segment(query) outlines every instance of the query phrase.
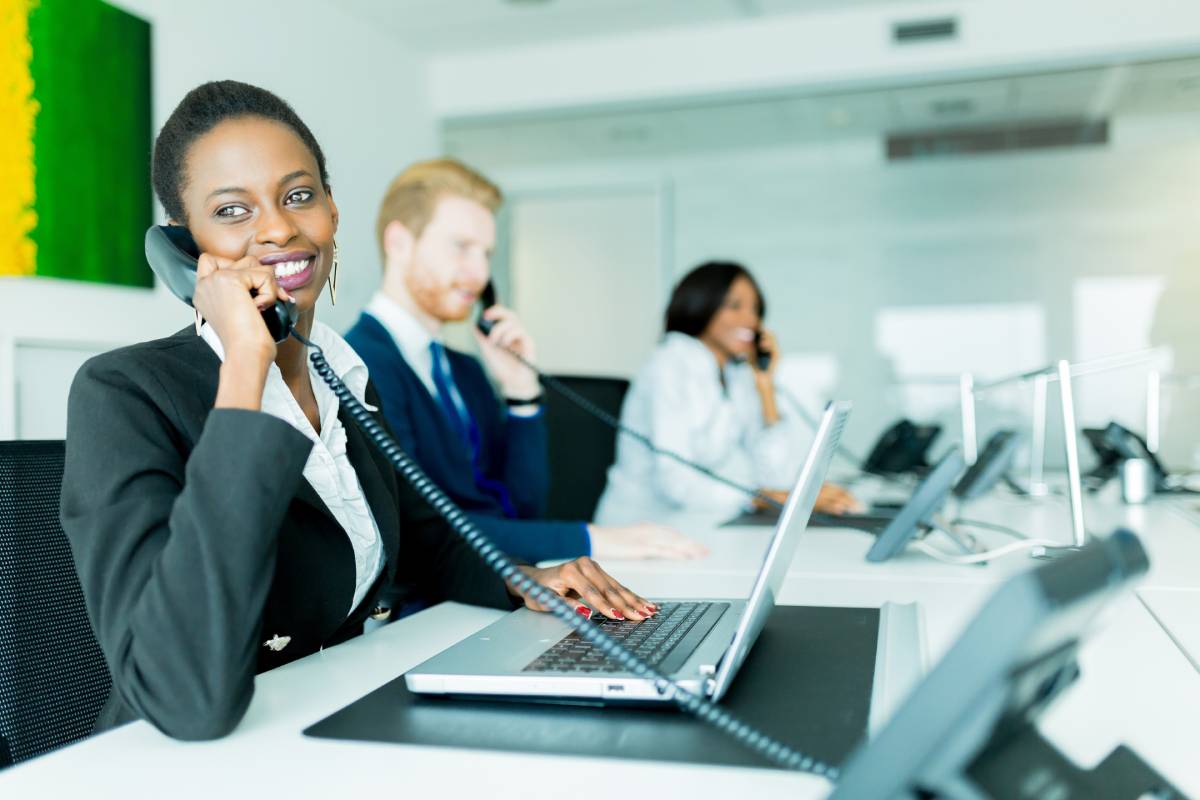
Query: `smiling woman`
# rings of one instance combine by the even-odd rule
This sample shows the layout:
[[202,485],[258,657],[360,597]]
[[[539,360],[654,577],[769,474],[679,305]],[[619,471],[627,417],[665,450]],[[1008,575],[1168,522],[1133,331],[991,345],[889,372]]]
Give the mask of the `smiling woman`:
[[[707,262],[688,272],[674,288],[665,314],[665,337],[634,381],[622,407],[621,422],[651,438],[658,446],[682,455],[782,503],[800,465],[796,458],[806,451],[807,426],[797,416],[779,410],[773,380],[780,349],[772,333],[762,325],[767,307],[758,283],[744,266],[733,262]],[[707,476],[647,450],[623,436],[597,511],[597,519],[611,524],[642,516],[653,518],[669,513],[705,511],[729,518],[750,507],[752,499],[739,490],[715,483]],[[839,486],[824,484],[815,509],[828,513],[843,513],[858,508],[857,500]]]
[[[337,398],[312,372],[297,339],[274,343],[259,310],[278,301],[296,303],[296,330],[322,348],[330,366],[357,399],[371,407],[379,404],[362,361],[334,331],[314,319],[318,298],[336,266],[334,239],[339,220],[321,151],[310,131],[286,103],[263,89],[225,80],[190,91],[165,124],[154,149],[154,185],[173,225],[187,225],[200,249],[194,303],[204,326],[99,356],[83,366],[72,385],[60,516],[74,554],[91,621],[112,673],[114,690],[96,728],[142,717],[176,738],[197,739],[223,735],[237,724],[251,699],[255,674],[359,635],[367,617],[387,619],[381,596],[431,603],[447,599],[509,608],[520,601],[407,485],[398,483],[387,461],[343,414]],[[594,608],[630,609],[647,605],[585,557],[551,569],[521,568],[562,595],[582,597]]]

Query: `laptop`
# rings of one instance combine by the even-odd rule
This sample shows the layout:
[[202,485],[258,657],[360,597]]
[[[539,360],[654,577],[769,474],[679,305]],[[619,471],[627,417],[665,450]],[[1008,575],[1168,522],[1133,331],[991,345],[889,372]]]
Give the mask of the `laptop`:
[[[590,621],[689,691],[720,700],[750,651],[771,612],[845,426],[851,404],[837,401],[826,408],[807,458],[777,524],[748,600],[694,600],[657,602],[659,614],[641,622],[611,620],[595,614]],[[407,688],[414,693],[587,702],[642,703],[671,702],[656,690],[652,681],[621,670],[553,615],[520,609],[410,670],[405,677]]]

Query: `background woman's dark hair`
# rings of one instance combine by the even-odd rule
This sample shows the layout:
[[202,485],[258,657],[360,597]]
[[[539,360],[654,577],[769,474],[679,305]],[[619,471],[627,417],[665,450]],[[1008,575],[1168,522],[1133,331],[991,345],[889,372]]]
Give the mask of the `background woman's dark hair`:
[[190,91],[173,111],[156,138],[152,161],[152,180],[155,191],[169,218],[186,224],[182,195],[186,182],[185,170],[187,153],[194,141],[224,121],[242,117],[255,116],[281,123],[292,129],[308,148],[316,160],[322,182],[327,186],[329,181],[324,155],[312,132],[286,102],[267,90],[237,81],[227,80],[206,83]]
[[698,266],[685,275],[675,287],[667,309],[665,323],[667,332],[677,331],[699,338],[723,303],[733,282],[739,277],[745,277],[753,286],[758,299],[758,312],[760,319],[765,318],[766,310],[765,302],[761,289],[753,277],[745,267],[735,262],[711,261]]

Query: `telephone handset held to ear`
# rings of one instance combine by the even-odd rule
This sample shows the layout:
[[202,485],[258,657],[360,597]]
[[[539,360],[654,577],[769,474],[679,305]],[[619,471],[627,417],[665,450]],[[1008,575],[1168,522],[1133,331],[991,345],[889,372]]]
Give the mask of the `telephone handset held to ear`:
[[771,351],[763,348],[761,344],[761,339],[762,335],[761,330],[756,330],[754,339],[755,355],[755,362],[759,371],[765,372],[770,368],[772,356]]
[[[200,250],[187,228],[175,225],[153,225],[146,231],[145,250],[148,263],[159,279],[163,281],[172,293],[187,304],[192,306],[197,278],[197,266]],[[272,307],[262,311],[263,321],[275,342],[280,343],[287,339],[297,318],[296,305],[277,301]]]
[[[497,303],[495,290],[492,282],[490,279],[481,292],[480,299],[482,310],[485,311]],[[483,335],[487,336],[495,325],[495,321],[484,318],[481,314],[477,321],[476,326]]]

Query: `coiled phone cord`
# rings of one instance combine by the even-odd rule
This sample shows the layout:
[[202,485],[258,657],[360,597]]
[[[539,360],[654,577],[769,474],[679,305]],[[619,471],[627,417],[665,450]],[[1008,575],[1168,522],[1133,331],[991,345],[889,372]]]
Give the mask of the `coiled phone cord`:
[[397,444],[343,383],[327,362],[320,347],[293,330],[292,335],[311,350],[309,358],[317,374],[334,392],[342,406],[364,433],[388,459],[400,475],[449,523],[451,527],[489,567],[521,594],[530,596],[625,670],[653,682],[656,690],[681,708],[773,762],[790,769],[805,771],[836,781],[838,768],[798,752],[748,725],[712,702],[679,686],[583,618],[561,597],[523,573],[512,560],[493,544]]

